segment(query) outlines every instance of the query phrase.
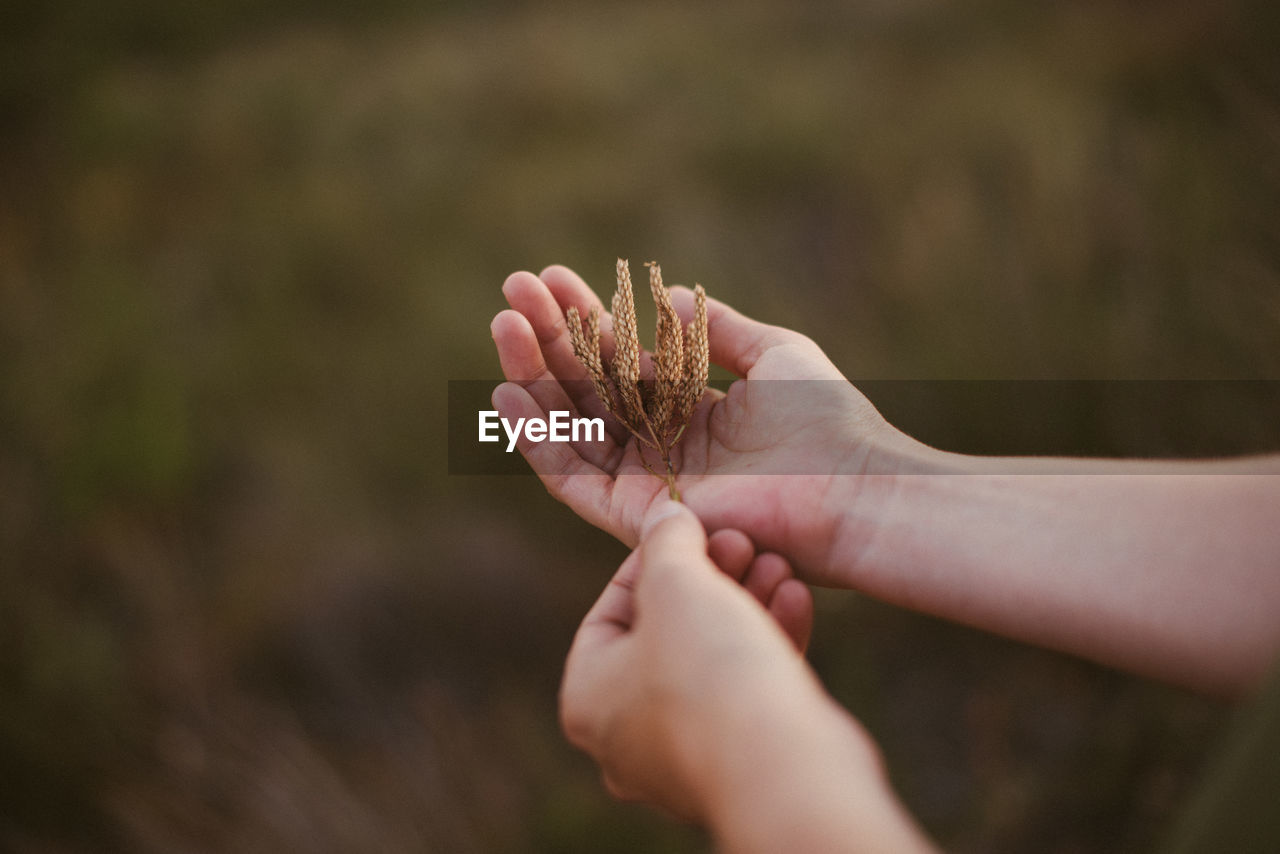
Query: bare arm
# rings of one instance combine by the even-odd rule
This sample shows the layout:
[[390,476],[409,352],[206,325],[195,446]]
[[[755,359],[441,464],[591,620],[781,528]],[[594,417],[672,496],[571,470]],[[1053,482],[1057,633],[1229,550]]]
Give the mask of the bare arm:
[[893,474],[869,475],[875,486],[848,478],[835,492],[846,521],[832,546],[832,564],[844,568],[843,582],[889,601],[1147,675],[1229,695],[1251,688],[1262,678],[1280,645],[1280,457],[1183,463],[966,457],[937,451],[897,438],[872,467]]
[[934,849],[890,788],[877,749],[866,731],[825,693],[795,645],[806,635],[812,603],[777,555],[756,556],[745,534],[725,529],[708,539],[693,514],[678,504],[659,505],[640,547],[626,560],[580,628],[567,661],[561,693],[561,717],[568,738],[599,761],[610,790],[620,797],[651,802],[706,824],[723,850],[734,852],[926,852]]
[[[684,440],[680,485],[687,503],[709,529],[734,528],[747,531],[760,547],[785,555],[808,583],[858,589],[895,603],[1123,668],[1211,691],[1234,693],[1252,688],[1280,646],[1280,456],[1197,463],[981,458],[946,453],[925,447],[889,425],[810,340],[795,332],[757,322],[709,299],[711,359],[749,382],[706,396]],[[494,393],[496,408],[515,417],[573,405],[568,395],[549,398],[541,381],[582,379],[564,330],[563,311],[572,304],[583,314],[601,304],[588,285],[566,268],[552,267],[539,276],[514,274],[503,288],[513,309],[495,317],[493,333],[508,382]],[[553,494],[589,521],[634,546],[644,514],[661,499],[661,483],[643,473],[632,445],[597,449],[525,444],[520,447]],[[782,407],[753,380],[824,380],[823,393]],[[687,318],[692,298],[677,289],[672,298]]]

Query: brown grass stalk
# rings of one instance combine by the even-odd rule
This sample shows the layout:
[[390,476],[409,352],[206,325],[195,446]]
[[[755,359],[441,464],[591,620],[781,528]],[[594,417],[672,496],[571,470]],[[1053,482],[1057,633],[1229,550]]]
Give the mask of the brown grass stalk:
[[[683,331],[656,262],[649,262],[650,288],[657,314],[652,376],[643,379],[633,289],[627,260],[617,259],[617,289],[612,299],[615,353],[607,374],[600,356],[598,307],[590,312],[585,329],[576,306],[568,308],[566,315],[573,351],[586,370],[603,405],[636,437],[643,466],[668,484],[670,497],[680,500],[672,454],[707,386],[709,359],[705,289],[695,285],[695,317]],[[661,457],[662,471],[656,470],[645,456],[646,445]]]

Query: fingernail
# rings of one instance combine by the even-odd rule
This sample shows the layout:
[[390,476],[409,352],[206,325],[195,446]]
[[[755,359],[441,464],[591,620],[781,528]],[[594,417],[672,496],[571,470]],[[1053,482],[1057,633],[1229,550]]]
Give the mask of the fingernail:
[[692,512],[683,504],[668,498],[649,513],[644,520],[641,539],[645,539],[660,522],[677,515]]

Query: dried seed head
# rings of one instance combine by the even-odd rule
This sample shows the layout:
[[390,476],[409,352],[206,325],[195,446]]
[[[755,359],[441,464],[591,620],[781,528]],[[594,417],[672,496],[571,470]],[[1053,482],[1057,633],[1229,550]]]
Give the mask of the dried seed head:
[[600,310],[598,306],[590,310],[584,334],[577,307],[571,306],[566,312],[567,325],[574,354],[587,371],[596,395],[610,412],[614,411],[613,400],[606,381],[606,376],[600,356],[599,327]]
[[676,424],[685,425],[706,389],[709,375],[709,344],[706,299],[705,291],[700,284],[695,284],[695,318],[686,328],[685,336],[686,364],[675,415]]
[[627,261],[617,259],[617,289],[612,299],[615,353],[607,371],[600,356],[600,309],[593,308],[584,324],[575,306],[565,312],[575,356],[584,366],[602,403],[628,428],[638,442],[660,454],[667,471],[661,475],[650,466],[641,448],[641,462],[649,471],[665,480],[673,498],[680,500],[672,454],[707,386],[709,359],[708,323],[705,290],[699,285],[695,286],[695,317],[682,334],[679,319],[671,303],[669,290],[663,285],[659,264],[650,261],[650,286],[657,311],[657,329],[653,361],[654,373],[651,393],[645,395],[641,388],[640,349],[632,285]]
[[575,355],[589,371],[590,367],[587,357],[588,353],[588,346],[584,337],[580,315],[576,306],[570,306],[566,311],[566,324],[573,350]]
[[630,420],[636,424],[644,424],[645,417],[639,390],[640,370],[640,350],[632,285],[627,261],[619,258],[617,262],[617,290],[612,301],[615,341],[615,353],[612,364],[612,376]]
[[647,262],[650,273],[650,287],[657,314],[657,326],[654,357],[654,389],[649,408],[651,423],[658,429],[665,428],[678,402],[684,374],[684,361],[683,344],[679,317],[672,305],[669,290],[663,285],[660,266],[655,262]]

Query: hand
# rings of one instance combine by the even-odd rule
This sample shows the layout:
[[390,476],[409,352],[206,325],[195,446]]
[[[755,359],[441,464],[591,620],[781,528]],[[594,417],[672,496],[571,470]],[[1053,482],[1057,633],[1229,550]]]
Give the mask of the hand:
[[657,508],[642,543],[627,559],[580,627],[567,661],[561,693],[561,718],[567,737],[600,763],[607,787],[618,797],[647,801],[707,825],[724,851],[929,851],[933,849],[889,788],[877,748],[863,729],[827,696],[797,650],[809,635],[813,600],[777,555],[756,555],[743,533],[722,529],[708,539],[691,511],[669,501]]
[[[832,494],[852,486],[842,473],[875,471],[884,466],[885,448],[913,446],[914,442],[892,428],[809,339],[793,331],[757,323],[709,297],[708,316],[711,361],[748,380],[789,380],[785,383],[734,384],[727,394],[712,390],[705,395],[676,450],[677,482],[685,501],[711,529],[730,527],[747,530],[759,546],[787,554],[808,581],[840,586],[828,559],[849,508],[850,496]],[[612,322],[596,295],[573,271],[551,266],[538,277],[522,272],[508,277],[503,289],[511,308],[494,317],[492,331],[507,382],[494,391],[493,402],[505,418],[542,417],[555,408],[600,415],[600,408],[572,351],[563,312],[574,305],[584,317],[594,307],[601,307],[602,353],[607,360],[613,351]],[[665,498],[666,486],[643,468],[637,441],[619,428],[603,443],[519,443],[519,448],[552,494],[590,522],[634,546],[647,510]],[[693,295],[685,288],[672,288],[673,302],[686,323],[692,315]],[[876,482],[862,479],[864,489]]]
[[685,818],[705,816],[707,794],[714,786],[705,779],[713,760],[698,754],[716,743],[711,731],[724,731],[723,721],[713,719],[726,705],[751,707],[777,692],[816,699],[822,694],[801,656],[812,629],[813,603],[807,587],[793,578],[788,563],[776,554],[756,554],[750,540],[739,531],[724,529],[707,538],[693,514],[677,503],[661,504],[651,534],[624,562],[580,627],[568,657],[561,694],[561,716],[567,737],[600,762],[608,789],[618,797],[656,803]]

